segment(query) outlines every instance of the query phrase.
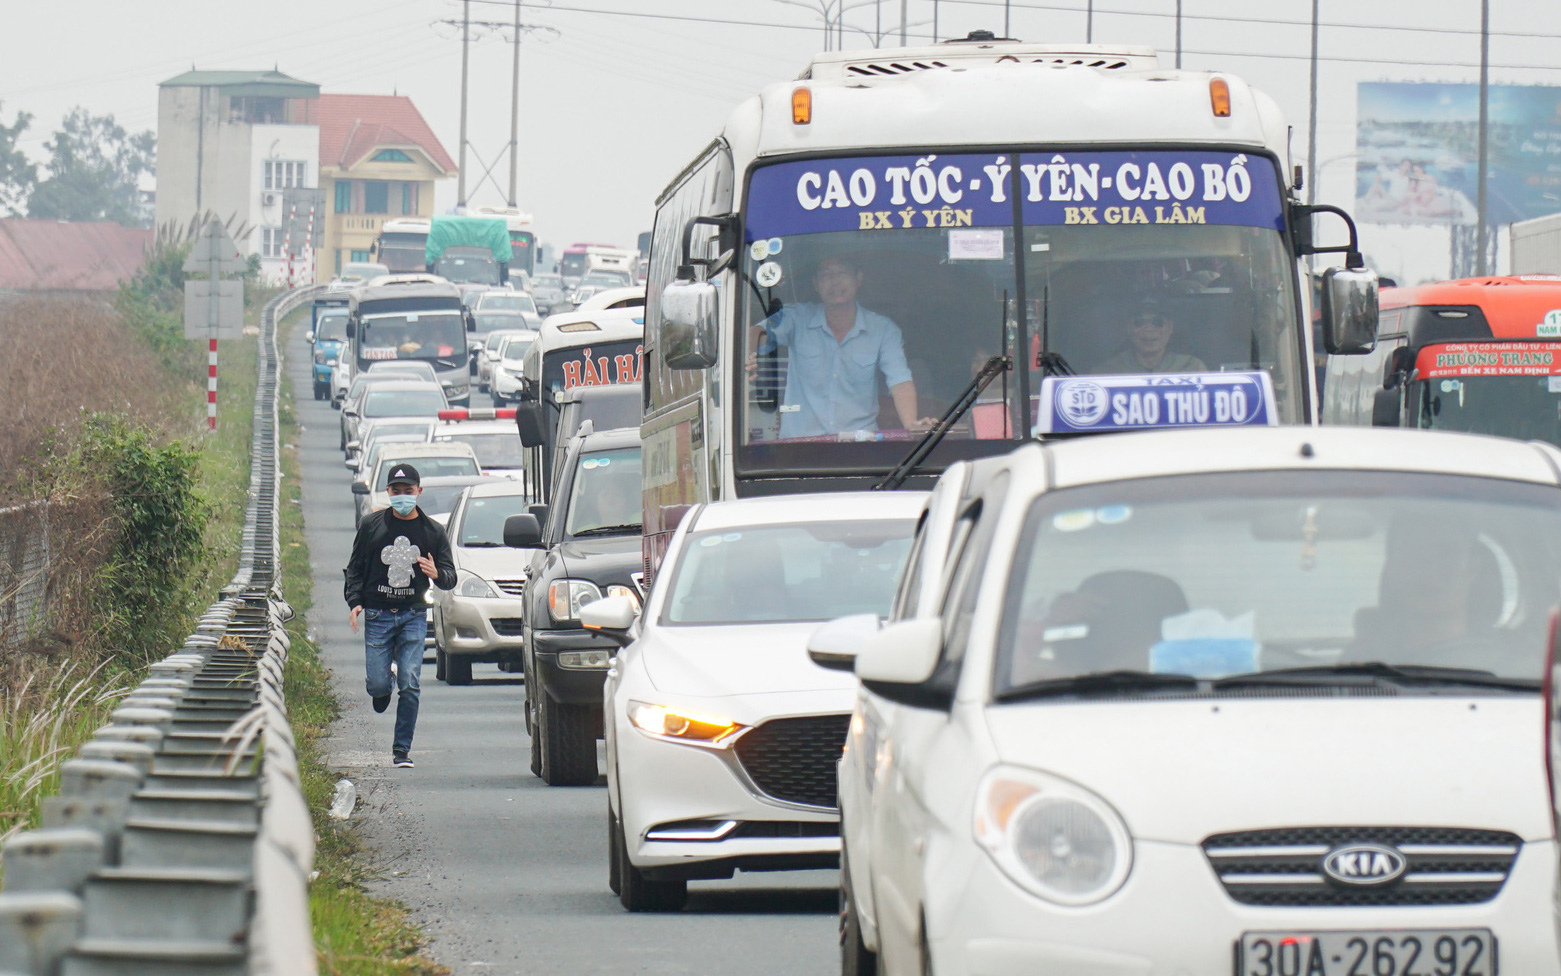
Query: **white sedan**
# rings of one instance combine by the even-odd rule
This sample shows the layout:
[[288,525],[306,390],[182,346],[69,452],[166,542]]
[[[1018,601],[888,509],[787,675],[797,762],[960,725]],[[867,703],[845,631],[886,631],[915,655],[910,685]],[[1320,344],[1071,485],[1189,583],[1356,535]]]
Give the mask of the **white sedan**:
[[[605,703],[612,886],[629,911],[677,910],[686,898],[688,880],[730,878],[734,871],[834,868],[840,845],[834,776],[854,697],[854,680],[810,663],[805,642],[818,621],[848,613],[886,614],[924,498],[921,493],[885,492],[750,499],[697,507],[685,517],[666,554],[642,617],[638,639],[619,654],[605,684]],[[633,620],[630,600],[618,596],[581,608],[584,626],[620,630]]]
[[[1546,778],[1540,679],[1561,576],[1561,453],[1548,445],[1428,432],[1333,428],[1256,428],[1099,437],[1023,447],[1009,456],[960,467],[953,495],[935,494],[915,547],[943,552],[907,571],[887,627],[834,620],[808,640],[815,662],[852,668],[863,685],[841,766],[843,971],[895,974],[1232,973],[1236,976],[1482,973],[1559,971],[1553,915],[1558,853]],[[925,569],[938,569],[935,600],[922,600]],[[947,498],[955,517],[951,533],[937,527]]]

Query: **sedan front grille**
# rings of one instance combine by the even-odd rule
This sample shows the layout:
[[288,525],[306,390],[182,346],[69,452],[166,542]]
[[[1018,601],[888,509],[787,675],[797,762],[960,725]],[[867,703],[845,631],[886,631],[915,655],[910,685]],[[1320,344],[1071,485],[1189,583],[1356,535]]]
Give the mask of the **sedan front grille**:
[[497,579],[492,582],[504,593],[515,596],[522,596],[524,592],[525,578],[512,578],[508,579]]
[[850,722],[850,715],[825,715],[771,720],[750,730],[736,741],[735,752],[744,769],[757,788],[768,796],[787,802],[834,809],[837,805],[837,767],[843,751]]
[[[1237,832],[1210,836],[1201,846],[1231,899],[1246,905],[1311,907],[1473,904],[1492,900],[1503,886],[1522,841],[1517,835],[1500,831],[1457,828],[1379,826],[1286,828]],[[1395,848],[1407,864],[1399,879],[1379,885],[1362,886],[1337,883],[1323,871],[1323,861],[1338,847],[1356,844],[1374,844]]]
[[523,636],[523,618],[515,617],[507,617],[505,618],[491,618],[490,623],[498,636],[517,637]]

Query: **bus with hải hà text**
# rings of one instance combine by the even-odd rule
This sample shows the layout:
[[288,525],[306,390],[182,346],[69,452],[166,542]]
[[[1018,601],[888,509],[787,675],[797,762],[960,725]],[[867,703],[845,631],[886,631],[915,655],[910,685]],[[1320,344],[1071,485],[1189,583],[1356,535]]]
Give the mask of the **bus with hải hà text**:
[[[1067,415],[1080,430],[1176,425],[1155,390],[1172,383],[1194,423],[1220,381],[1266,391],[1262,422],[1315,423],[1317,404],[1302,256],[1324,251],[1345,253],[1345,268],[1326,273],[1323,322],[1331,350],[1363,351],[1374,335],[1376,275],[1362,269],[1353,222],[1340,210],[1297,203],[1300,173],[1289,166],[1288,127],[1273,100],[1228,73],[1165,70],[1147,48],[1032,45],[981,34],[923,49],[823,53],[792,83],[773,85],[744,103],[658,199],[647,282],[644,445],[646,561],[649,574],[688,504],[765,493],[920,485],[953,460],[1005,452],[1032,435],[1041,416]],[[1320,210],[1343,217],[1350,243],[1325,248],[1312,240],[1312,217]],[[1066,402],[1040,404],[1050,382],[1073,379]]]

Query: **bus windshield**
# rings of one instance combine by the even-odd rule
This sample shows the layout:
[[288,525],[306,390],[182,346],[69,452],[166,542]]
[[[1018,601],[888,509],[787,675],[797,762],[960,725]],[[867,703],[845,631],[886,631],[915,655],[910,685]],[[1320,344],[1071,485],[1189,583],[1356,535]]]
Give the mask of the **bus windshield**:
[[321,315],[316,324],[315,335],[316,341],[328,341],[341,342],[345,341],[347,316],[345,312]]
[[1518,342],[1477,342],[1435,343],[1420,349],[1416,358],[1415,381],[1409,384],[1405,403],[1413,426],[1487,434],[1561,445],[1561,343],[1536,341]]
[[378,261],[386,266],[392,273],[421,272],[426,269],[425,252],[427,233],[381,233],[377,255]]
[[566,253],[561,256],[559,267],[559,274],[565,278],[579,278],[585,273],[587,257],[584,252]]
[[752,172],[740,263],[746,298],[738,365],[738,463],[743,470],[879,468],[893,464],[956,401],[990,356],[1013,356],[1016,370],[993,381],[932,457],[935,464],[1007,449],[999,444],[1031,433],[1040,382],[1046,375],[1184,373],[1262,369],[1272,375],[1282,423],[1301,419],[1300,327],[1295,265],[1286,247],[1280,182],[1272,160],[1227,152],[1187,151],[973,154],[815,159],[777,163]]
[[358,356],[361,362],[383,361],[400,359],[429,361],[445,368],[461,367],[467,360],[465,324],[461,315],[453,311],[436,311],[381,314],[364,318]]

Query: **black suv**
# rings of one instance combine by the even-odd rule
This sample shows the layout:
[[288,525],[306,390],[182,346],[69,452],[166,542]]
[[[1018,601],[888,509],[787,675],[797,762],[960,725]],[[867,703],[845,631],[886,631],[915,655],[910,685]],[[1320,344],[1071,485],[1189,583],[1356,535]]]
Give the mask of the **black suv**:
[[551,785],[590,785],[597,779],[596,740],[603,734],[602,699],[605,673],[618,645],[583,629],[578,619],[579,606],[605,596],[626,595],[639,599],[636,578],[642,568],[640,435],[637,427],[594,433],[588,423],[570,443],[557,480],[553,505],[532,507],[534,514],[512,516],[505,525],[505,544],[538,550],[530,562],[524,594],[525,720],[531,740],[531,770]]

